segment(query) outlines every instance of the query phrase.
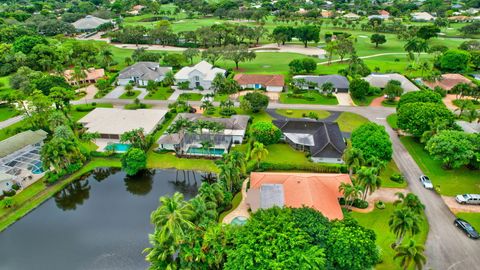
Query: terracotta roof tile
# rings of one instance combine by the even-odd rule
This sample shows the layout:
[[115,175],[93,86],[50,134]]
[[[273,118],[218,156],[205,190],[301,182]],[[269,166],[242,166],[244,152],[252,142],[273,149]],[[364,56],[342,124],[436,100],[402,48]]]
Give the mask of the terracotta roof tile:
[[283,75],[273,75],[251,74],[237,74],[234,76],[234,80],[238,82],[240,85],[255,84],[260,84],[264,86],[282,86],[282,88],[285,84]]
[[317,210],[330,219],[343,219],[343,214],[338,199],[342,194],[338,189],[342,182],[351,183],[350,177],[346,174],[327,174],[305,173],[265,173],[253,172],[250,177],[250,189],[247,196],[247,202],[254,211],[259,208],[262,200],[256,197],[261,196],[259,191],[263,185],[276,184],[283,186],[284,202],[284,206],[298,208],[303,206],[307,206]]
[[470,82],[472,81],[460,74],[442,74],[441,79],[434,82],[426,81],[423,82],[426,86],[432,89],[433,89],[437,86],[438,86],[445,90],[450,90],[457,85],[461,83],[473,84]]

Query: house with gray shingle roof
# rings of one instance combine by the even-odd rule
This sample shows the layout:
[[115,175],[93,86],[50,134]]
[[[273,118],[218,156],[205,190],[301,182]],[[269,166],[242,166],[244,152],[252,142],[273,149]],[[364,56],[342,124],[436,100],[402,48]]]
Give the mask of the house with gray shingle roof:
[[346,147],[346,143],[337,123],[333,122],[316,121],[303,119],[289,119],[285,120],[276,120],[272,121],[274,125],[278,127],[282,131],[284,140],[294,148],[301,151],[305,151],[310,153],[312,161],[316,162],[335,163],[343,163],[342,156]]
[[[297,86],[303,89],[315,89],[320,90],[323,84],[328,82],[332,83],[334,88],[334,92],[342,92],[346,93],[349,89],[349,82],[347,78],[343,76],[339,75],[325,75],[321,76],[301,75],[293,76],[293,79],[297,81]],[[305,85],[298,85],[298,80],[307,82]]]
[[75,29],[79,32],[89,32],[96,31],[97,28],[102,25],[108,23],[113,23],[113,21],[111,20],[107,20],[96,17],[91,15],[87,15],[86,17],[78,20],[72,23]]
[[400,74],[395,73],[385,74],[375,74],[373,73],[362,79],[368,82],[371,86],[383,89],[384,88],[385,88],[389,81],[394,80],[399,81],[404,91],[404,93],[414,91],[418,91],[419,89],[418,87],[407,78],[404,76]]
[[162,67],[156,62],[138,62],[120,71],[118,78],[118,85],[126,85],[132,82],[135,84],[142,86],[147,86],[148,81],[160,82],[164,79],[166,74],[172,71],[172,67]]

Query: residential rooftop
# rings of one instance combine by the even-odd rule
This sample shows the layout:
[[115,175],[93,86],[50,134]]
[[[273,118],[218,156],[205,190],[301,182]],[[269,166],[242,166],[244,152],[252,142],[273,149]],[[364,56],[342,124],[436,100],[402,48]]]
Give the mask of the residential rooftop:
[[26,131],[22,132],[8,138],[4,140],[0,141],[0,158],[2,158],[16,152],[17,151],[22,149],[27,146],[42,142],[47,136],[47,132],[40,130],[32,131],[31,129]]

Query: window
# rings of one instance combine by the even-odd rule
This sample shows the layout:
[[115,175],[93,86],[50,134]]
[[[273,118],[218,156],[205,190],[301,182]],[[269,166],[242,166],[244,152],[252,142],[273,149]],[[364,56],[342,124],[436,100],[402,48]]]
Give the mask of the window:
[[199,76],[195,76],[194,79],[195,81],[199,81],[200,80]]

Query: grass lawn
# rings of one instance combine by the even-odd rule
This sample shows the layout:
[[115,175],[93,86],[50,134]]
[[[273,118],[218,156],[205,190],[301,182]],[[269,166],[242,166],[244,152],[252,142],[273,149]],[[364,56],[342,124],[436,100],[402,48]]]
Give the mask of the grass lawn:
[[177,100],[180,101],[200,101],[203,97],[203,95],[198,93],[181,93]]
[[313,163],[306,157],[304,152],[293,149],[290,145],[286,144],[275,144],[267,146],[269,153],[266,159],[262,161],[266,162],[278,164],[298,164]]
[[331,114],[327,111],[323,110],[295,110],[281,109],[277,109],[276,112],[277,113],[284,116],[294,118],[304,118],[303,114],[304,115],[308,115],[310,113],[314,113],[321,119],[327,118]]
[[140,96],[141,92],[140,90],[133,90],[132,93],[134,93],[130,95],[129,96],[127,92],[124,93],[118,98],[123,99],[135,99],[139,94]]
[[229,99],[229,95],[225,94],[218,94],[214,96],[214,101],[217,102],[225,101]]
[[6,104],[0,104],[0,122],[3,121],[4,121],[15,116],[19,114],[18,111],[11,107]]
[[381,102],[382,106],[387,107],[397,107],[398,102],[396,101],[391,101],[385,100]]
[[169,87],[161,87],[153,93],[150,93],[145,96],[145,99],[150,100],[167,100],[171,95],[173,93]]
[[395,173],[400,173],[400,172],[396,164],[392,159],[387,165],[385,169],[381,172],[380,176],[381,182],[381,187],[394,188],[402,188],[407,187],[407,182],[405,181],[402,183],[398,183],[391,180],[390,179],[391,176]]
[[239,192],[233,197],[231,204],[232,204],[232,206],[229,210],[225,211],[224,212],[220,214],[218,219],[219,223],[221,223],[225,217],[227,215],[237,208],[240,203],[242,199],[242,194],[243,193]]
[[478,231],[480,231],[480,213],[457,213],[456,216],[463,219],[467,221]]
[[16,134],[25,130],[30,129],[31,126],[30,123],[26,120],[25,119],[18,122],[0,130],[0,141],[1,141],[10,137]]
[[[252,119],[253,123],[260,121],[265,121],[269,122],[273,120],[273,118],[267,113],[268,112],[262,111],[258,113],[254,113],[246,112],[240,108],[236,107],[235,110],[237,113],[238,114],[245,115],[249,115]],[[206,116],[213,117],[225,117],[219,114],[220,110],[219,108],[218,108],[216,108],[213,114]]]
[[397,120],[398,118],[396,113],[392,113],[394,114],[391,114],[386,118],[387,122],[390,126],[392,128],[398,128],[397,124]]
[[[380,249],[383,262],[375,266],[375,270],[382,270],[403,269],[399,266],[399,262],[392,260],[396,252],[391,248],[391,244],[395,242],[396,237],[390,230],[388,224],[389,219],[395,208],[392,203],[386,203],[386,207],[382,210],[376,209],[369,213],[363,213],[351,212],[350,215],[356,219],[362,226],[369,228],[375,231],[377,237],[376,242]],[[420,234],[414,235],[415,242],[424,244],[426,240],[429,228],[425,215],[421,227]],[[410,237],[406,237],[403,241],[405,243],[409,242]]]
[[202,159],[184,158],[179,158],[174,155],[174,153],[161,153],[149,152],[147,160],[147,167],[152,168],[175,168],[181,170],[195,170],[207,172],[217,172],[218,169],[213,160]]
[[358,127],[365,123],[369,122],[367,118],[364,117],[354,113],[348,112],[342,112],[335,122],[339,123],[340,130],[343,132],[351,132]]
[[[95,108],[113,108],[113,105],[109,103],[97,103],[96,106],[92,106],[91,104],[86,104],[74,105],[70,111],[69,114],[72,120],[75,122],[77,121],[86,115],[92,110]],[[78,111],[75,109],[79,107],[86,108],[91,108],[91,110],[89,111]]]
[[308,93],[303,94],[304,97],[308,97],[308,99],[306,98],[299,98],[289,97],[287,93],[281,93],[280,96],[280,103],[289,104],[312,104],[333,105],[337,105],[338,101],[336,97],[328,97],[323,95],[316,91],[308,91]]
[[144,109],[148,109],[153,107],[153,105],[149,104],[141,104],[143,103],[136,105],[138,104],[132,103],[130,104],[126,104],[124,107],[124,109],[131,110]]
[[373,100],[380,96],[368,96],[363,99],[362,100],[358,99],[352,97],[352,99],[357,106],[369,106]]
[[468,104],[468,108],[473,108],[479,110],[480,108],[480,103],[476,104],[471,101],[463,99],[456,99],[451,102],[455,105],[455,106],[460,107],[462,102],[467,102]]
[[[442,195],[453,196],[460,194],[471,193],[480,193],[479,170],[475,171],[464,168],[446,170],[441,167],[441,162],[433,159],[423,147],[423,144],[416,141],[413,137],[406,136],[399,138],[402,142],[423,172],[431,179],[434,185],[440,187],[440,192]],[[418,179],[410,179],[414,181]]]
[[99,158],[95,158],[78,171],[69,177],[50,186],[46,186],[44,182],[40,180],[31,185],[21,192],[13,197],[16,205],[12,208],[0,208],[0,231],[2,231],[17,220],[19,219],[29,212],[34,209],[43,202],[65,187],[69,183],[77,179],[82,175],[98,167],[120,167],[120,161],[115,159]]

